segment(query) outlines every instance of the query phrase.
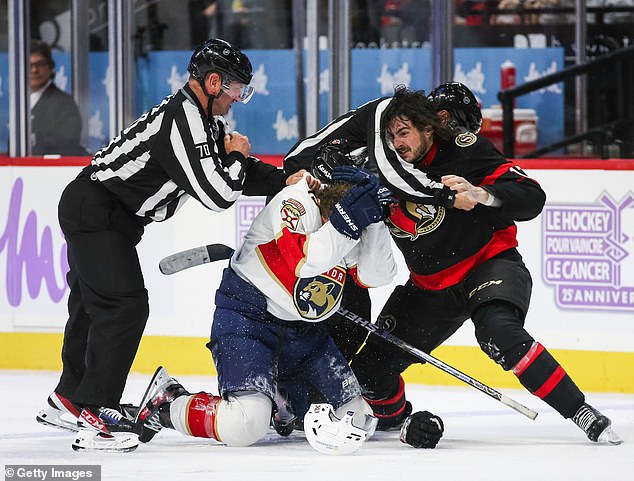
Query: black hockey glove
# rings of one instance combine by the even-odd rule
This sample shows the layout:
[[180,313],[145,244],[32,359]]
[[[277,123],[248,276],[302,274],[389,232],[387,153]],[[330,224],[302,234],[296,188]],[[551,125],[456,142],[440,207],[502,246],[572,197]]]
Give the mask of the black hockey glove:
[[369,225],[382,219],[383,215],[383,209],[377,197],[377,186],[370,184],[353,187],[335,206],[329,217],[334,228],[339,232],[353,239],[358,240],[363,230]]
[[402,425],[400,433],[400,438],[401,442],[406,443],[416,448],[422,448],[431,449],[435,448],[442,436],[444,431],[444,426],[441,418],[427,411],[417,412],[409,416]]

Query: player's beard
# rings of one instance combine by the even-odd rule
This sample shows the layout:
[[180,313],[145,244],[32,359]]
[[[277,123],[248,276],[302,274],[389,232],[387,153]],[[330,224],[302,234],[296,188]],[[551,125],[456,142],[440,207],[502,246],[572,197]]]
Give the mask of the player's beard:
[[[404,161],[408,163],[413,164],[417,163],[426,153],[423,149],[423,145],[422,144],[413,149],[409,146],[406,150],[400,149],[403,151],[396,151],[399,155]],[[403,154],[408,155],[405,158]]]

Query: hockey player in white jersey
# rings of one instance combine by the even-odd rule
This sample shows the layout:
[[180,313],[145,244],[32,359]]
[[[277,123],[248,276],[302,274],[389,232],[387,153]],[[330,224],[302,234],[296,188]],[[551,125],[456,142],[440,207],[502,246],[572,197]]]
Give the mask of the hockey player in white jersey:
[[[269,429],[273,410],[305,420],[307,437],[312,446],[321,451],[336,454],[355,451],[374,431],[376,421],[350,368],[321,323],[337,311],[345,279],[351,279],[365,287],[375,287],[390,283],[396,274],[389,233],[383,221],[382,196],[388,194],[374,175],[354,167],[343,167],[343,175],[349,182],[333,182],[311,193],[308,173],[303,180],[282,190],[256,217],[242,245],[233,256],[216,294],[216,307],[209,346],[218,372],[219,396],[204,392],[191,394],[159,367],[140,406],[138,422],[157,431],[162,425],[197,437],[213,438],[230,446],[248,446],[260,440]],[[320,393],[326,402],[309,408],[309,393],[311,389]],[[279,402],[281,391],[286,394],[287,406]]]

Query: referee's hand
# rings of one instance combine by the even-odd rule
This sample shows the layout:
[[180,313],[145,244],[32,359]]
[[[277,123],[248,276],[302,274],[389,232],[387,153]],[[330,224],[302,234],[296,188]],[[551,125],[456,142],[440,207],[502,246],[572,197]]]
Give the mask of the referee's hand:
[[249,157],[251,150],[251,145],[247,136],[245,136],[237,132],[233,132],[231,133],[227,133],[224,138],[224,142],[225,150],[228,154],[235,151],[239,152],[245,157]]

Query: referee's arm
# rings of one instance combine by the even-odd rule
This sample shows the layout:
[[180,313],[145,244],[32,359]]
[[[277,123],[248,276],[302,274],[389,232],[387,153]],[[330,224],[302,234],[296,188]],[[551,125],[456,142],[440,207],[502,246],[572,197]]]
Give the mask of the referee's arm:
[[206,207],[215,211],[221,211],[230,207],[242,193],[245,183],[246,172],[249,163],[240,152],[225,153],[222,139],[216,143],[209,130],[205,128],[202,117],[195,106],[184,103],[171,120],[165,123],[161,138],[166,141],[157,143],[155,154],[170,178],[185,192],[198,200]]

